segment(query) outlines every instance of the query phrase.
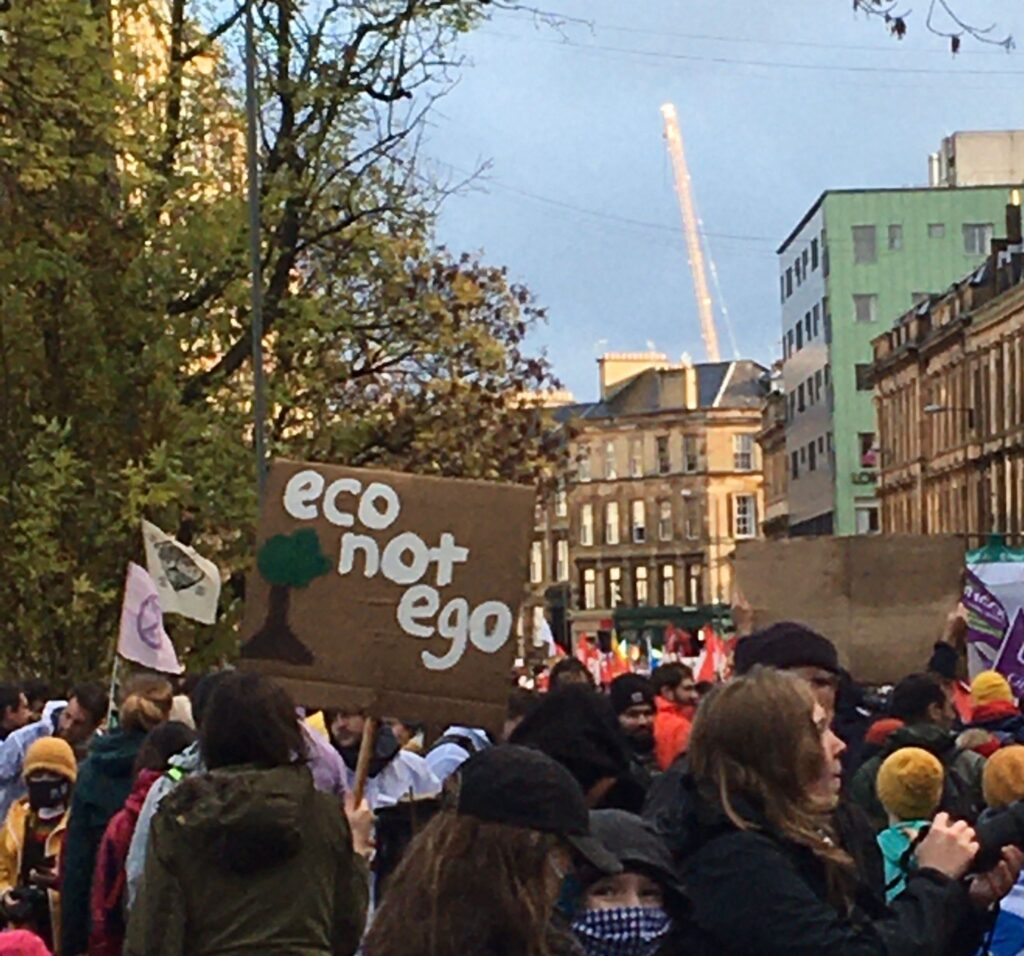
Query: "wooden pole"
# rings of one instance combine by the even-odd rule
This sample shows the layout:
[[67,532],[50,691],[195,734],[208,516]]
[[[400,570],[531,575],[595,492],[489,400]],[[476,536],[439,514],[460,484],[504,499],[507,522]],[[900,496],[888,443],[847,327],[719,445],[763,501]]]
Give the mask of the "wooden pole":
[[367,717],[365,724],[355,771],[355,777],[353,790],[354,806],[358,807],[363,801],[365,786],[368,777],[369,765],[374,751],[379,722],[377,718]]

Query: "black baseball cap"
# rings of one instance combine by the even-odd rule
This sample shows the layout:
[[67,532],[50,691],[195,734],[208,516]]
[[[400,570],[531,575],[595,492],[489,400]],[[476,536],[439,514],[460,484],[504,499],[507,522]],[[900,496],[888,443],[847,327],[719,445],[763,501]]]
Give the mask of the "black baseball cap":
[[589,814],[581,788],[570,772],[541,751],[514,745],[500,745],[477,752],[460,767],[455,796],[455,813],[476,819],[558,835],[574,848],[586,862],[603,873],[613,875],[622,872],[622,865],[590,832]]

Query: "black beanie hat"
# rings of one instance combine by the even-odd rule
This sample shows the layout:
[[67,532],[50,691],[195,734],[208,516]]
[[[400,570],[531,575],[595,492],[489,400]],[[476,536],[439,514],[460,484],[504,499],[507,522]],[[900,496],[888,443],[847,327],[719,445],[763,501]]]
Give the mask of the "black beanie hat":
[[744,674],[757,665],[785,670],[791,668],[813,666],[838,674],[841,670],[835,646],[827,639],[804,625],[792,622],[781,622],[745,637],[737,643],[734,658],[734,668],[737,675]]
[[655,694],[653,686],[647,678],[636,674],[624,674],[614,679],[609,686],[609,698],[616,715],[620,715],[630,707],[644,705],[654,708]]

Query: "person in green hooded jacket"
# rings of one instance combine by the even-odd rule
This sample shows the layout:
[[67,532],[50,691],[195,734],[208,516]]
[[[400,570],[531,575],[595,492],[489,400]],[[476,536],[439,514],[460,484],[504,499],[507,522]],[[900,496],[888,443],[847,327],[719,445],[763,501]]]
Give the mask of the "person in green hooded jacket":
[[271,953],[293,956],[351,956],[357,950],[365,923],[368,895],[368,870],[360,857],[370,851],[372,816],[365,807],[343,813],[336,799],[317,790],[303,757],[303,739],[295,707],[285,691],[265,677],[250,673],[234,673],[223,679],[214,692],[200,734],[200,748],[207,772],[188,778],[164,798],[154,818],[142,884],[130,916],[124,956],[198,956]]
[[131,790],[136,756],[149,731],[169,719],[173,698],[173,689],[167,679],[154,675],[138,675],[127,682],[119,708],[117,730],[94,739],[88,756],[79,769],[71,810],[63,861],[61,952],[66,956],[79,956],[87,952],[90,929],[90,899],[97,852],[110,819],[121,809]]

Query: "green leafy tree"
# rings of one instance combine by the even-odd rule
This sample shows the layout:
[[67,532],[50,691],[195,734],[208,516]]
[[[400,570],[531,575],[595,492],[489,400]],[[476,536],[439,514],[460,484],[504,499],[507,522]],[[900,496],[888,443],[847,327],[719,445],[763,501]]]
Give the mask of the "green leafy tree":
[[[141,558],[140,518],[194,533],[193,544],[229,576],[218,624],[208,628],[170,617],[168,627],[186,661],[199,666],[236,654],[242,576],[251,566],[256,508],[251,416],[251,329],[239,64],[231,58],[243,8],[181,0],[35,0],[0,4],[0,527],[0,671],[44,673],[60,681],[102,672],[114,648],[125,562]],[[489,7],[481,0],[388,0],[340,5],[256,0],[259,31],[260,171],[270,446],[276,456],[535,482],[562,453],[539,415],[517,396],[555,385],[546,361],[527,349],[527,332],[544,314],[499,268],[436,248],[432,237],[434,214],[443,193],[416,159],[416,141],[426,111],[454,76],[456,41]]]

